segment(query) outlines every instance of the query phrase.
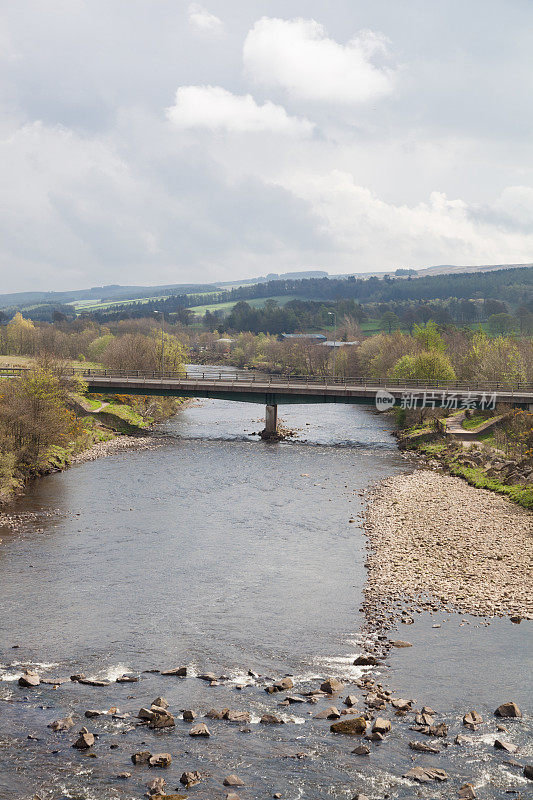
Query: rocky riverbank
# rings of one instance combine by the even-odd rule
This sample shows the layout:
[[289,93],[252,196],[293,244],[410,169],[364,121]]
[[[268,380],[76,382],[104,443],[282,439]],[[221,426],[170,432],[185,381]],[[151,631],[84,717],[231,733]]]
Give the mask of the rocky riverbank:
[[533,589],[531,581],[531,566],[533,559],[533,515],[503,497],[472,487],[459,478],[419,469],[411,474],[388,478],[370,492],[365,524],[368,537],[368,583],[365,592],[365,610],[377,621],[384,622],[400,616],[407,622],[412,611],[449,609],[481,616],[508,616],[514,620],[533,619]]

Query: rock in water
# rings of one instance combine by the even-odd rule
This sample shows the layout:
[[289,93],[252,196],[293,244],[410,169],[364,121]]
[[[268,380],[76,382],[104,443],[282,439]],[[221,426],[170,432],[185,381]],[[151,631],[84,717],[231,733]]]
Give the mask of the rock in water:
[[134,764],[145,764],[149,762],[152,756],[151,752],[147,751],[143,751],[132,754],[131,759]]
[[362,717],[353,717],[333,723],[330,727],[330,732],[349,735],[360,735],[364,734],[367,728],[367,721]]
[[159,753],[155,754],[149,758],[149,765],[153,767],[165,768],[169,767],[172,761],[171,755],[168,753]]
[[469,783],[465,783],[460,789],[458,793],[459,800],[475,800],[476,796],[473,785]]
[[217,681],[217,676],[216,676],[212,673],[204,673],[198,676],[199,679],[208,682],[212,682]]
[[403,648],[412,647],[412,644],[406,641],[400,640],[394,640],[396,641],[391,641],[391,645],[394,647],[399,648]]
[[332,706],[323,710],[317,714],[314,718],[317,719],[339,719],[341,715],[337,708]]
[[175,721],[173,715],[164,709],[160,709],[154,713],[148,724],[150,728],[157,729],[162,728],[171,727],[175,726]]
[[483,720],[481,716],[476,710],[471,711],[464,715],[463,720],[463,725],[473,730],[477,730],[480,725],[482,724]]
[[378,659],[374,656],[369,654],[362,654],[357,657],[354,661],[354,665],[361,666],[375,666],[380,663]]
[[229,710],[224,713],[223,717],[228,721],[233,723],[242,724],[246,724],[250,723],[251,719],[251,715],[247,712],[242,712],[231,710]]
[[383,735],[391,730],[391,723],[389,720],[379,717],[377,717],[374,722],[372,729],[372,733],[378,733]]
[[269,686],[264,690],[268,693],[274,693],[288,690],[294,687],[294,683],[290,677],[287,676]]
[[496,739],[494,742],[494,746],[496,749],[500,749],[505,751],[509,753],[516,753],[519,748],[515,745],[511,743],[502,740]]
[[439,749],[421,742],[415,741],[409,741],[409,747],[413,750],[420,752],[437,754],[441,751]]
[[284,720],[278,716],[271,714],[265,714],[261,717],[260,722],[262,724],[283,724]]
[[184,721],[191,722],[196,718],[196,713],[192,710],[187,709],[183,711],[183,717]]
[[204,723],[200,723],[193,726],[189,731],[189,735],[193,737],[209,737],[210,733],[207,727]]
[[223,786],[234,787],[241,787],[245,786],[244,781],[235,774],[228,775],[223,781]]
[[426,768],[415,766],[402,776],[405,778],[409,778],[421,783],[425,783],[432,780],[443,781],[447,780],[449,776],[447,774],[444,770],[435,768]]
[[152,701],[151,705],[152,707],[156,707],[164,709],[168,709],[169,705],[168,701],[164,698],[159,696],[153,701]]
[[370,754],[370,749],[368,746],[364,745],[360,745],[353,750],[351,752],[355,754],[365,756]]
[[506,702],[498,707],[494,712],[496,716],[506,718],[522,718],[522,713],[516,703],[512,702]]
[[187,667],[182,666],[179,667],[161,671],[160,675],[168,676],[187,677]]
[[533,765],[526,765],[525,767],[524,765],[523,775],[528,779],[533,781]]
[[196,771],[184,771],[180,778],[180,782],[187,788],[189,788],[195,785],[201,781],[201,776],[200,772]]
[[353,695],[348,695],[343,702],[346,706],[351,708],[352,707],[358,702],[358,700],[357,696]]
[[343,687],[343,684],[338,680],[333,678],[329,678],[321,684],[320,689],[324,692],[329,694],[333,694],[340,691]]
[[27,688],[32,688],[36,687],[40,685],[40,679],[37,673],[31,670],[26,670],[23,675],[19,677],[18,682],[19,686]]
[[47,726],[54,731],[66,731],[73,727],[74,724],[73,717],[70,715],[63,718],[54,721]]
[[73,743],[72,747],[77,749],[82,750],[88,749],[94,745],[95,740],[95,736],[91,733],[88,732],[86,728],[81,728],[79,738]]

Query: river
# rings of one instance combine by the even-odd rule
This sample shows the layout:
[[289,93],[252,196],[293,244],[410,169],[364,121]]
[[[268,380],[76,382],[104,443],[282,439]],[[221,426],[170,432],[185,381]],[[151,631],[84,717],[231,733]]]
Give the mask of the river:
[[[326,676],[339,676],[347,685],[346,694],[360,691],[350,684],[365,672],[352,664],[369,634],[360,609],[365,578],[365,539],[360,522],[364,490],[382,478],[414,467],[397,449],[387,419],[356,406],[317,405],[280,407],[283,424],[297,431],[296,440],[269,444],[252,435],[263,427],[263,406],[203,399],[188,405],[160,429],[161,442],[152,449],[125,451],[37,480],[13,510],[27,520],[16,532],[0,528],[0,798],[19,800],[37,792],[42,800],[142,797],[151,778],[164,776],[168,792],[175,790],[183,770],[199,770],[205,778],[187,794],[192,798],[226,797],[222,777],[236,772],[247,784],[239,793],[243,800],[280,794],[284,798],[352,797],[358,790],[373,798],[450,797],[466,779],[483,786],[482,797],[499,798],[507,787],[526,792],[520,771],[506,763],[511,756],[494,750],[491,731],[478,732],[467,745],[444,747],[440,756],[414,755],[406,746],[409,731],[403,719],[368,759],[350,753],[359,740],[329,733],[330,721],[312,719],[329,701],[278,707],[281,696],[264,693],[269,680],[292,674],[296,692],[315,689]],[[528,671],[524,651],[524,628],[499,619],[489,625],[464,616],[420,614],[407,633],[414,647],[391,652],[381,678],[404,696],[434,707],[452,725],[473,707],[489,718],[497,704],[511,699],[528,706]],[[209,719],[210,739],[189,738],[187,722],[177,718],[175,730],[153,731],[135,724],[137,711],[162,694],[178,718],[181,709],[196,709],[199,722],[207,709],[224,707],[251,712],[251,723],[246,727]],[[20,689],[16,680],[26,666],[35,666],[43,676],[65,678],[76,672],[112,680],[126,672],[141,675],[138,683],[91,687],[68,681],[57,688]],[[400,776],[415,763],[445,767],[455,782],[420,789]],[[167,771],[131,765],[132,752],[171,752],[173,764]],[[100,735],[91,758],[70,748],[82,724]],[[68,733],[52,733],[46,725],[72,711],[77,725]],[[84,719],[84,710],[113,707],[132,716]],[[182,665],[189,668],[186,680],[145,671],[162,670]],[[227,677],[213,688],[194,676],[207,670]],[[265,712],[282,714],[285,725],[257,724]],[[529,717],[512,734],[523,748]],[[126,769],[133,775],[125,780],[115,777]]]

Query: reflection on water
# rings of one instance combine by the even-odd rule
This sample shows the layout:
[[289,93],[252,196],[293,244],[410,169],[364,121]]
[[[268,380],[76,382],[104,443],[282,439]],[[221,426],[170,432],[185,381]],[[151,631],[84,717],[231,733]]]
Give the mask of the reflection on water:
[[[38,481],[15,510],[39,515],[15,535],[3,531],[0,552],[1,651],[0,698],[18,701],[0,703],[0,755],[5,764],[0,777],[0,796],[13,800],[38,789],[43,798],[60,798],[75,790],[80,797],[141,797],[152,774],[137,770],[125,785],[112,777],[132,766],[129,757],[146,740],[152,749],[183,753],[165,774],[171,791],[183,769],[202,769],[212,777],[195,789],[194,797],[223,796],[220,775],[236,771],[249,781],[245,797],[261,797],[278,790],[286,797],[350,796],[358,788],[373,796],[413,797],[413,787],[399,777],[412,763],[403,736],[394,729],[387,748],[377,749],[364,769],[350,752],[354,745],[328,734],[329,724],[312,720],[318,706],[283,708],[246,674],[249,669],[264,676],[294,675],[297,689],[316,688],[316,676],[338,675],[349,681],[361,675],[352,658],[360,651],[364,625],[359,609],[364,581],[364,539],[358,522],[363,503],[359,493],[375,481],[410,467],[398,451],[385,419],[355,406],[317,405],[280,407],[283,424],[297,430],[298,441],[266,444],[251,435],[264,427],[263,406],[202,400],[187,407],[161,429],[169,437],[156,449],[120,453]],[[522,654],[526,627],[501,622],[485,630],[461,625],[453,615],[437,631],[430,626],[435,620],[421,615],[408,632],[414,648],[392,654],[388,679],[400,690],[455,718],[469,710],[473,697],[484,714],[508,698],[528,706]],[[72,710],[116,705],[134,713],[162,693],[174,708],[234,707],[252,712],[251,734],[214,720],[209,745],[190,739],[184,722],[171,735],[135,729],[122,736],[132,721],[100,718],[90,726],[101,733],[97,759],[84,759],[68,747],[74,736],[50,734],[45,724]],[[139,683],[93,689],[69,682],[58,689],[20,690],[14,681],[25,663],[38,663],[53,677],[79,672],[115,679],[118,674],[187,664],[191,674],[207,669],[235,679],[211,690],[193,676],[181,681],[145,673]],[[285,714],[288,724],[271,727],[254,723],[265,711]],[[478,759],[495,748],[473,743]],[[497,785],[502,764],[490,772]],[[302,750],[307,758],[289,758]],[[238,692],[235,683],[251,684]],[[433,796],[446,797],[438,786]],[[472,653],[477,673],[473,682]],[[27,740],[28,732],[42,741]]]

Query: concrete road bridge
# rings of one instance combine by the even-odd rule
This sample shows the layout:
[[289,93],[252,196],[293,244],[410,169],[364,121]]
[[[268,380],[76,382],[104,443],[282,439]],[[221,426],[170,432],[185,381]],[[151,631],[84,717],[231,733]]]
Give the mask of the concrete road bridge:
[[86,370],[81,373],[91,393],[133,394],[165,396],[210,398],[263,404],[266,408],[265,437],[275,436],[277,425],[277,406],[285,404],[337,403],[370,405],[382,411],[394,406],[409,408],[442,408],[450,410],[492,410],[499,404],[526,409],[533,412],[533,386],[517,384],[508,386],[494,382],[423,381],[419,380],[395,381],[388,379],[368,379],[357,377],[307,377],[268,375],[252,372],[229,373],[210,368],[204,372],[197,370],[185,370],[181,373],[167,373],[106,370]]

